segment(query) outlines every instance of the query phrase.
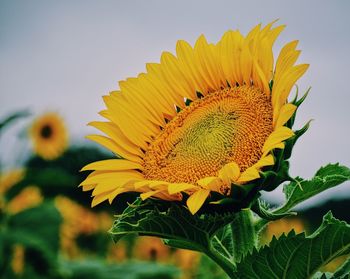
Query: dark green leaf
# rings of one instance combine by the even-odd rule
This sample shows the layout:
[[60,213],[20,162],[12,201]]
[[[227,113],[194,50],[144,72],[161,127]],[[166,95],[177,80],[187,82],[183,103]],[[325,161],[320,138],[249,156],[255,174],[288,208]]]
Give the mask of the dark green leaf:
[[155,236],[167,239],[166,243],[177,247],[181,246],[199,251],[205,251],[210,245],[210,240],[218,230],[233,220],[234,214],[210,215],[193,215],[185,208],[179,205],[172,204],[170,208],[162,208],[154,201],[150,200],[142,204],[138,199],[134,204],[130,205],[124,212],[115,222],[110,232],[116,242],[125,235],[135,233],[141,235]]
[[259,199],[258,199],[256,203],[254,203],[251,209],[260,217],[266,220],[271,221],[277,220],[282,218],[290,216],[297,215],[297,213],[295,212],[275,213],[269,210],[269,209],[268,205],[264,203],[265,202]]
[[340,166],[339,164],[330,164],[318,170],[314,177],[310,180],[303,180],[299,178],[296,178],[296,181],[284,186],[284,192],[286,196],[287,202],[280,208],[273,213],[278,214],[283,213],[291,209],[298,204],[326,190],[336,186],[346,181],[350,180],[350,169],[344,166]]
[[226,225],[226,226],[220,229],[214,236],[212,240],[213,245],[216,251],[228,258],[232,260],[233,250],[233,248],[234,250],[232,238],[233,239],[232,235],[232,231],[230,225]]
[[350,227],[347,223],[335,219],[330,212],[324,216],[323,224],[312,235],[306,236],[302,234],[295,235],[294,231],[290,232],[287,236],[283,235],[279,239],[273,238],[272,242],[267,246],[255,251],[243,259],[237,266],[237,278],[263,279],[268,278],[284,279],[309,278],[316,273],[318,269],[335,258],[350,252]]

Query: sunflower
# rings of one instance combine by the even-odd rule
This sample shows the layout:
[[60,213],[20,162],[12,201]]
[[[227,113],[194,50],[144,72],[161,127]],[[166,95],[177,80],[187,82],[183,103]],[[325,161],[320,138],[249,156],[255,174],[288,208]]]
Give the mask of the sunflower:
[[67,146],[68,141],[68,137],[66,129],[63,121],[59,115],[55,113],[46,113],[35,120],[32,125],[30,131],[30,137],[32,140],[35,153],[41,157],[47,160],[52,160],[57,158],[63,153]]
[[217,193],[222,196],[230,195],[232,187],[240,187],[261,177],[262,168],[275,165],[276,160],[273,154],[274,149],[284,149],[286,140],[294,136],[294,132],[285,124],[295,113],[297,106],[287,101],[288,96],[295,83],[307,70],[308,64],[294,65],[300,53],[297,47],[297,41],[290,42],[282,48],[275,64],[272,50],[273,44],[285,26],[273,27],[274,21],[262,28],[260,24],[252,29],[246,37],[238,31],[227,31],[217,44],[208,43],[204,36],[200,36],[193,47],[185,41],[178,41],[175,55],[168,52],[163,53],[159,63],[151,63],[146,65],[147,72],[119,83],[120,90],[112,92],[103,98],[107,108],[100,113],[107,121],[89,123],[107,135],[90,135],[88,138],[102,145],[116,154],[117,158],[91,163],[81,170],[94,170],[81,184],[84,191],[93,190],[92,207],[108,199],[110,203],[120,194],[126,192],[139,192],[142,199],[153,197],[164,200],[186,200],[187,207],[193,215],[200,209],[211,194]]

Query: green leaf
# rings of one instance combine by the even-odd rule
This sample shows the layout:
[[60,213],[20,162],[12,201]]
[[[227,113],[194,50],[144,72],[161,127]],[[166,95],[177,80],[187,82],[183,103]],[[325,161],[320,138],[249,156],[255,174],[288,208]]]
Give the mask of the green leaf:
[[344,166],[337,164],[330,164],[318,170],[314,177],[310,180],[304,180],[296,177],[296,181],[284,186],[284,192],[286,196],[287,202],[280,208],[273,212],[277,214],[285,212],[291,209],[300,203],[326,190],[336,186],[342,183],[350,180],[350,169]]
[[259,199],[253,205],[251,209],[260,217],[263,219],[270,221],[272,221],[280,219],[286,217],[293,216],[298,215],[296,214],[298,213],[294,212],[274,213],[269,210],[269,205],[264,202],[263,200]]
[[333,217],[329,211],[324,217],[322,225],[311,235],[307,236],[304,233],[296,235],[293,230],[287,236],[283,235],[278,239],[274,238],[269,245],[255,251],[243,259],[237,266],[237,278],[263,279],[268,278],[284,279],[307,278],[311,278],[317,271],[321,267],[337,257],[346,254],[350,252],[350,225]]
[[234,219],[234,214],[200,215],[193,215],[185,208],[179,205],[173,204],[168,208],[162,208],[162,204],[149,200],[143,204],[139,198],[134,204],[130,205],[116,221],[110,231],[115,242],[116,242],[124,236],[128,234],[135,233],[141,235],[155,236],[167,239],[166,243],[170,245],[174,244],[175,247],[187,248],[198,251],[205,251],[211,246],[210,241],[216,232]]
[[232,232],[230,225],[226,225],[226,226],[220,229],[214,236],[212,240],[213,245],[216,251],[217,251],[226,257],[231,260],[233,260],[232,256],[234,252]]

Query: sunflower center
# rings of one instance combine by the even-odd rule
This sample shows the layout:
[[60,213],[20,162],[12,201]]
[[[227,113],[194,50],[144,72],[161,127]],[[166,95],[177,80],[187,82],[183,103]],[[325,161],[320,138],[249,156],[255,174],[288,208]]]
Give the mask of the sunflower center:
[[272,123],[272,107],[270,99],[260,89],[250,86],[241,86],[217,91],[193,102],[187,107],[178,113],[176,117],[169,122],[149,146],[144,159],[144,174],[147,179],[174,182],[182,182],[193,183],[202,178],[209,176],[216,176],[221,168],[229,162],[236,162],[240,167],[242,171],[251,166],[259,160],[262,154],[262,148],[264,143],[273,130]]
[[53,131],[50,125],[45,125],[41,128],[40,133],[40,135],[44,138],[46,139],[50,138],[53,133]]

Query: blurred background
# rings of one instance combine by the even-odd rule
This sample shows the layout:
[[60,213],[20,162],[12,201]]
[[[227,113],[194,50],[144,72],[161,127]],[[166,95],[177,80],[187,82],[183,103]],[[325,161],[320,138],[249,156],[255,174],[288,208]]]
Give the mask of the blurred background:
[[[177,39],[184,39],[193,44],[200,34],[205,34],[209,42],[217,42],[225,31],[238,28],[244,35],[258,23],[266,24],[276,19],[287,26],[275,45],[275,55],[286,42],[299,39],[302,52],[299,63],[310,63],[311,67],[298,83],[301,93],[311,86],[311,93],[300,109],[295,127],[299,128],[310,119],[314,119],[310,129],[295,146],[291,162],[291,176],[311,177],[321,165],[337,162],[350,167],[350,149],[348,145],[350,136],[348,104],[350,100],[347,80],[350,58],[348,53],[350,20],[348,16],[350,2],[344,1],[198,1],[96,1],[0,0],[0,196],[1,222],[11,228],[11,235],[0,229],[0,274],[8,278],[118,278],[122,274],[128,274],[129,278],[205,278],[223,277],[219,270],[208,260],[192,252],[171,249],[163,245],[159,239],[129,237],[115,246],[106,232],[112,224],[113,217],[120,209],[102,204],[91,210],[89,193],[84,193],[77,187],[86,174],[78,171],[89,162],[113,157],[109,153],[84,139],[85,135],[96,132],[87,123],[100,118],[98,114],[104,107],[102,96],[118,88],[118,81],[145,71],[145,62],[158,62],[162,51],[174,52]],[[273,224],[266,230],[266,243],[271,236],[293,228],[298,231],[310,230],[318,226],[324,213],[331,209],[337,218],[349,221],[350,192],[348,183],[327,191],[301,205],[299,217]],[[283,195],[280,189],[265,196],[274,205],[283,202]],[[54,137],[58,130],[63,137]]]

